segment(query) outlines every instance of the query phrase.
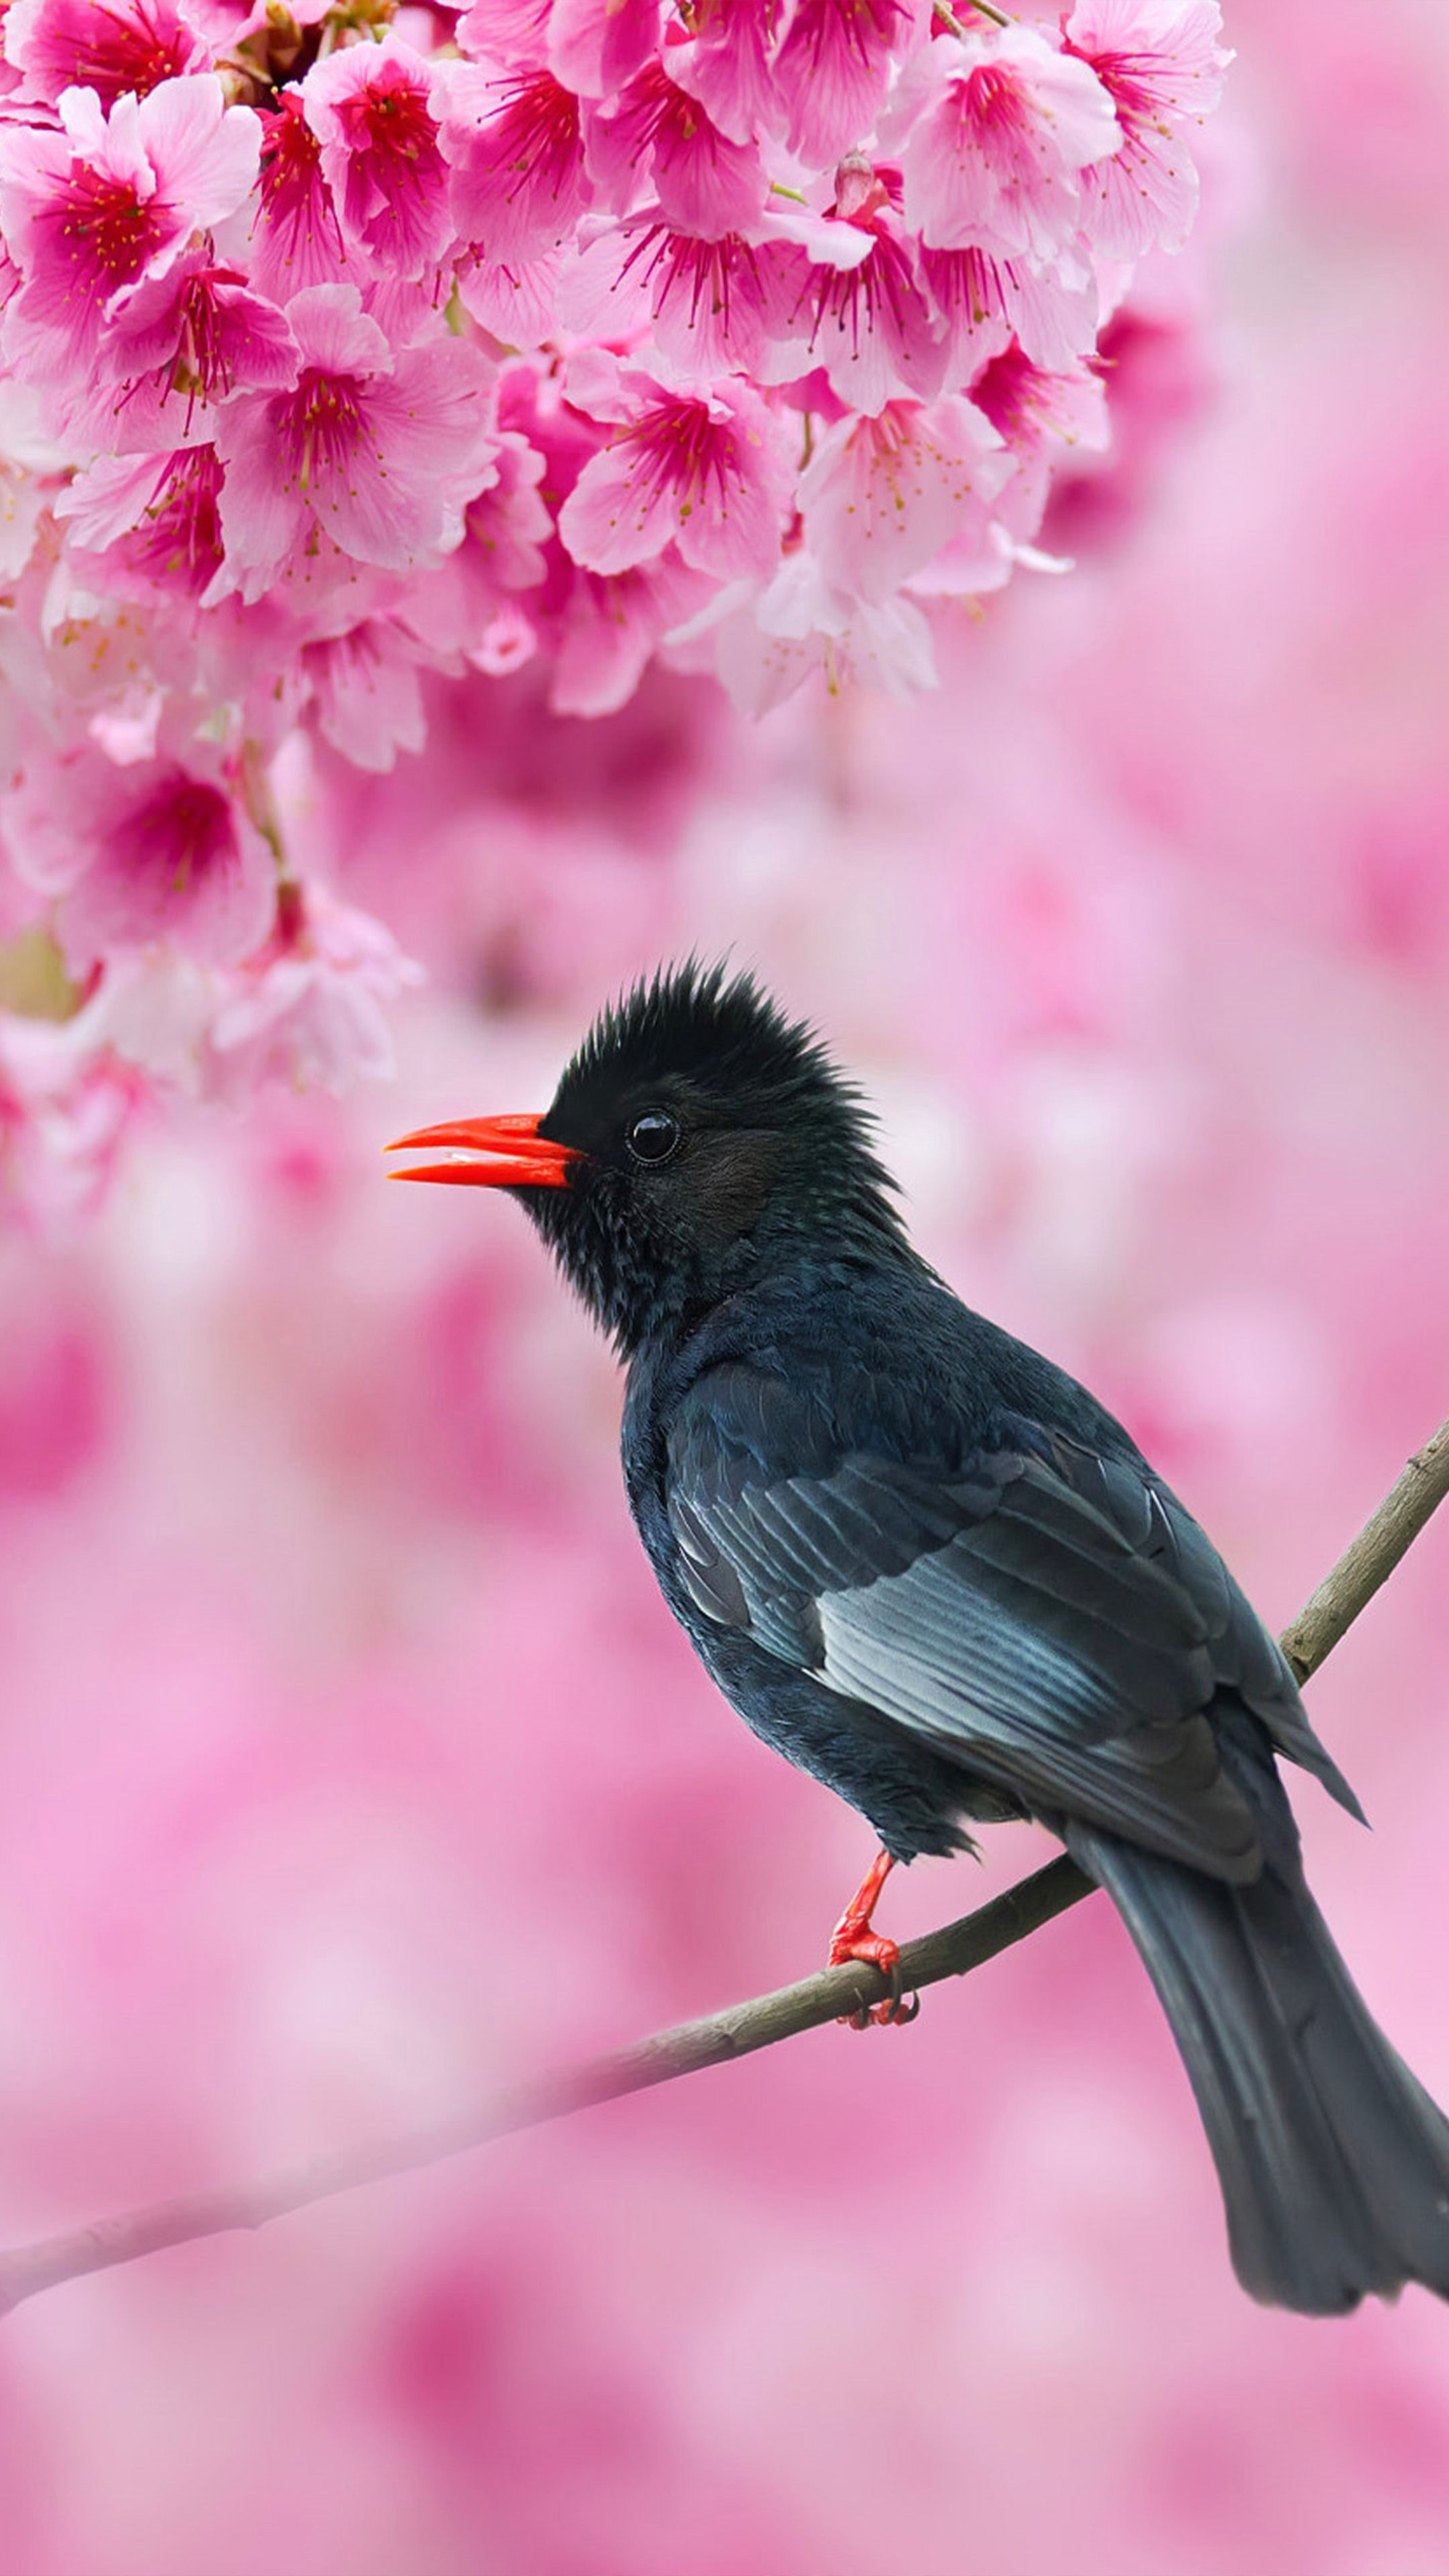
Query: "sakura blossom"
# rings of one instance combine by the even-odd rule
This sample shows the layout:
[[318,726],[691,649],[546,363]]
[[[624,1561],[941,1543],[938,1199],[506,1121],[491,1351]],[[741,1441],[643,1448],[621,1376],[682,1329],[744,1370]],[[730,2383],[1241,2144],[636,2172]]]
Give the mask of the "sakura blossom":
[[[317,1037],[322,949],[278,948],[279,923],[357,917],[332,816],[345,775],[433,777],[459,695],[487,684],[558,716],[616,721],[654,680],[769,710],[799,689],[930,689],[940,626],[1060,556],[1036,540],[1073,450],[1109,461],[1113,403],[1102,334],[1130,329],[1136,258],[1185,238],[1195,202],[1191,147],[1225,65],[1215,0],[1081,0],[1066,25],[897,0],[495,0],[463,10],[228,0],[16,0],[0,19],[0,564],[13,587],[0,635],[7,700],[0,736],[0,936],[49,938],[62,967],[56,1011],[95,1060],[139,1063],[143,1011],[188,982],[188,1043],[152,1052],[153,1089],[226,1062],[226,1088],[382,1069],[387,1051],[350,1001],[351,1046]],[[246,1042],[307,959],[309,1001],[275,1020],[312,1035]],[[381,941],[409,918],[401,849],[394,883],[371,889]],[[210,1046],[224,980],[255,978]],[[94,1007],[124,980],[126,1011]]]

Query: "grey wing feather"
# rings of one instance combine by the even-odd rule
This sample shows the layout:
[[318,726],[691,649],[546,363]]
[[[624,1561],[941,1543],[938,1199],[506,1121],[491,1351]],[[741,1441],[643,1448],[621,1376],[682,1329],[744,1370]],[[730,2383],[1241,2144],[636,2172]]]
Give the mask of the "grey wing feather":
[[1221,1691],[1237,1692],[1284,1753],[1310,1767],[1353,1813],[1357,1803],[1310,1729],[1287,1664],[1197,1524],[1148,1472],[1021,1424],[1021,1440],[975,1455],[960,1472],[857,1453],[824,1461],[817,1472],[773,1477],[752,1446],[730,1443],[718,1395],[675,1429],[669,1506],[684,1581],[699,1610],[931,1743],[1046,1816],[1073,1815],[1227,1878],[1252,1878],[1261,1858],[1251,1806],[1222,1765],[1210,1708]]

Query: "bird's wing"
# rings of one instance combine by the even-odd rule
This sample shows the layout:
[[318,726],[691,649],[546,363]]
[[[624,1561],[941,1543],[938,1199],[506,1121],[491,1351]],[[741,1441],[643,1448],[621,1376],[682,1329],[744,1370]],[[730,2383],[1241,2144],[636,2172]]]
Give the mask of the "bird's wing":
[[1077,1817],[1224,1877],[1254,1876],[1261,1858],[1251,1806],[1224,1768],[1210,1705],[1228,1690],[1252,1708],[1281,1750],[1309,1766],[1352,1808],[1352,1795],[1311,1732],[1287,1664],[1197,1524],[1145,1468],[1003,1414],[989,1442],[950,1465],[885,1456],[829,1436],[818,1408],[783,1380],[740,1366],[712,1370],[679,1406],[670,1433],[668,1508],[683,1580],[698,1611],[915,1734],[1047,1818]]

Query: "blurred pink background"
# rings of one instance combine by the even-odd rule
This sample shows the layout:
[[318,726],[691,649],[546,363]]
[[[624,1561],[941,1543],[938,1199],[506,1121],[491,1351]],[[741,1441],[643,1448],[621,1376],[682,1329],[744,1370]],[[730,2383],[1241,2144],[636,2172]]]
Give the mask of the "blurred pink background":
[[[965,641],[934,700],[801,702],[752,733],[699,684],[659,677],[611,724],[544,724],[516,683],[438,709],[430,768],[356,780],[342,877],[433,970],[400,1022],[401,1086],[343,1109],[312,1099],[148,1129],[96,1228],[52,1249],[0,1248],[0,2235],[14,2243],[168,2191],[229,2179],[453,2110],[519,2074],[804,1974],[872,1849],[863,1823],[756,1746],[695,1669],[634,1544],[616,1472],[617,1375],[510,1206],[383,1187],[380,1142],[423,1118],[539,1104],[598,1001],[660,955],[729,949],[820,1021],[877,1094],[923,1246],[970,1299],[1092,1380],[1206,1521],[1270,1620],[1284,1623],[1449,1404],[1449,496],[1447,37],[1438,0],[1354,12],[1263,0],[1227,27],[1239,57],[1210,157],[1216,220],[1193,338],[1165,267],[1122,469],[1060,505],[1074,575],[1019,583]],[[1097,1900],[962,1984],[933,1990],[910,2037],[833,2031],[282,2223],[48,2293],[0,2331],[5,2576],[812,2576],[1164,2576],[1440,2576],[1449,2558],[1449,2316],[1424,2293],[1332,2326],[1258,2312],[1231,2279],[1212,2170],[1164,2025],[1116,1922]],[[1298,1799],[1316,1885],[1369,1998],[1427,2084],[1449,2102],[1449,1690],[1443,1655],[1449,1524],[1438,1525],[1313,1686],[1313,1715],[1374,1819],[1366,1837],[1306,1785]],[[882,1919],[898,1934],[946,1919],[1045,1854],[1027,1831],[993,1834],[986,1874],[930,1862],[893,1881]]]

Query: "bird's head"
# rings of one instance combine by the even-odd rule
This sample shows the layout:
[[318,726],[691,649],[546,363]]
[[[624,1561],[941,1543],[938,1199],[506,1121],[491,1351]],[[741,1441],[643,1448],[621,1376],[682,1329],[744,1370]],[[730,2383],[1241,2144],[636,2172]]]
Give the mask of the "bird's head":
[[564,1072],[550,1107],[540,1115],[469,1119],[415,1131],[400,1147],[441,1149],[449,1159],[401,1171],[396,1177],[503,1188],[517,1197],[602,1325],[628,1354],[652,1334],[708,1309],[778,1264],[807,1253],[826,1258],[912,1257],[892,1197],[894,1185],[870,1150],[871,1121],[859,1095],[807,1025],[791,1022],[753,980],[691,962],[641,983],[602,1015]]

